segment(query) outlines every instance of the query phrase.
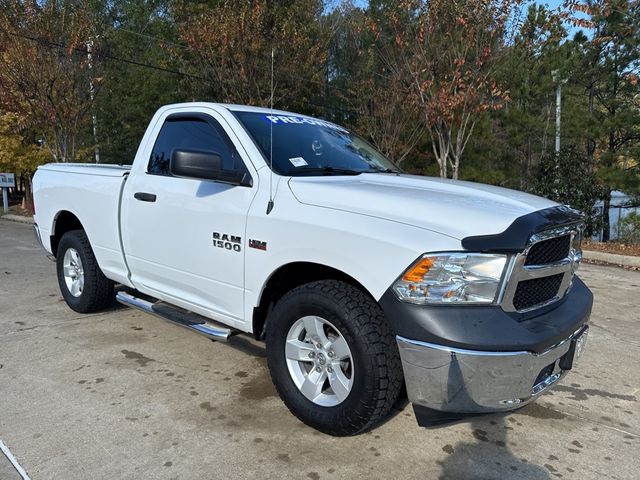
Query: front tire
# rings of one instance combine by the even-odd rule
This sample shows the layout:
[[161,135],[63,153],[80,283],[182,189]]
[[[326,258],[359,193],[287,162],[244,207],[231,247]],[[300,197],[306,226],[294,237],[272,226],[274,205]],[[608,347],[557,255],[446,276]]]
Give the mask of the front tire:
[[385,418],[398,398],[402,384],[402,372],[398,349],[385,317],[377,303],[361,290],[349,284],[335,280],[323,280],[300,286],[286,294],[274,307],[267,320],[266,338],[268,363],[272,379],[281,398],[293,414],[306,424],[327,434],[338,436],[354,435],[368,430]]
[[87,237],[83,230],[74,230],[65,233],[60,240],[57,251],[56,260],[58,282],[63,296],[68,306],[73,310],[80,313],[89,313],[101,310],[113,303],[114,295],[114,282],[105,277],[98,264]]

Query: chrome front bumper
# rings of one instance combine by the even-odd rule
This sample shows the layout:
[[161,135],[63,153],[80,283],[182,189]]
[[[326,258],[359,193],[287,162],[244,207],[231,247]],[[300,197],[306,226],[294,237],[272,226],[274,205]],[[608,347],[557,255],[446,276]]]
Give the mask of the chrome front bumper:
[[538,355],[529,351],[498,352],[479,351],[460,349],[413,340],[398,336],[397,341],[401,356],[409,399],[414,405],[428,408],[435,411],[465,414],[476,414],[513,410],[534,400],[558,381],[567,371],[561,367],[572,346],[572,340],[587,332],[589,328],[585,325],[559,344]]

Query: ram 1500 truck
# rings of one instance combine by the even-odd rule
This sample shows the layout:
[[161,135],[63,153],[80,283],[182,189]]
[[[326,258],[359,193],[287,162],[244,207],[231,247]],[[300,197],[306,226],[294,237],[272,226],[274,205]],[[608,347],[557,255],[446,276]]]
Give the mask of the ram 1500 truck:
[[431,425],[472,415],[513,410],[533,401],[570,371],[585,346],[593,294],[575,274],[581,258],[582,215],[546,199],[498,187],[405,174],[362,138],[334,123],[294,113],[236,105],[189,103],[161,107],[150,122],[131,166],[74,164],[49,164],[39,168],[34,179],[36,234],[44,248],[56,258],[59,286],[68,306],[80,313],[106,308],[114,299],[221,341],[241,332],[265,341],[270,373],[279,394],[291,412],[308,425],[332,435],[353,435],[371,428],[388,415],[404,384],[420,425]]

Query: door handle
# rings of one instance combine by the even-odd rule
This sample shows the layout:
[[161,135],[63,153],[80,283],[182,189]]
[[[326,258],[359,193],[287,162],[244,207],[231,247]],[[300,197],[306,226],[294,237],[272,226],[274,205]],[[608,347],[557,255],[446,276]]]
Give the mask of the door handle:
[[134,198],[141,201],[150,202],[155,202],[156,200],[156,195],[151,193],[141,192],[137,192],[134,194]]

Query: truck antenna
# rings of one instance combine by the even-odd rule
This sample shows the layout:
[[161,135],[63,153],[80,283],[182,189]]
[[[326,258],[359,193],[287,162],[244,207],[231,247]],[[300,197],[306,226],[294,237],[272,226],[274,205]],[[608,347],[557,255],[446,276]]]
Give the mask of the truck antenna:
[[273,113],[274,91],[274,50],[272,46],[271,55],[271,79],[270,102],[270,155],[269,159],[270,163],[269,194],[269,200],[266,212],[267,216],[271,212],[274,206],[272,186],[273,172]]

